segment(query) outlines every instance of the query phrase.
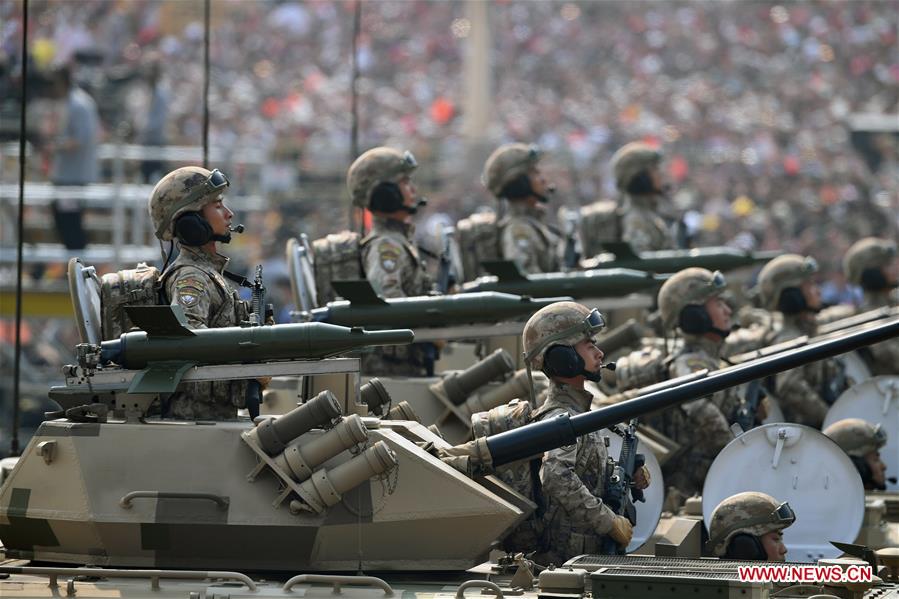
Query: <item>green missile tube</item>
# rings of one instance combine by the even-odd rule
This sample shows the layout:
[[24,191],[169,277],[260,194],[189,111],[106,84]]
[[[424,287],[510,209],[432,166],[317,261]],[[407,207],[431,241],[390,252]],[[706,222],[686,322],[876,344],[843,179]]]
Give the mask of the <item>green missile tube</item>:
[[559,301],[570,301],[571,297],[559,297],[559,289],[547,294],[554,297],[531,297],[493,292],[469,293],[439,296],[423,296],[389,299],[378,298],[371,301],[338,301],[329,303],[326,308],[318,308],[310,311],[311,320],[346,326],[383,327],[443,327],[470,324],[493,323],[528,317],[543,307]]
[[514,263],[485,263],[486,268],[498,276],[484,276],[463,285],[463,293],[496,292],[526,295],[541,297],[549,295],[567,295],[577,299],[584,298],[619,297],[633,293],[646,292],[655,293],[656,289],[663,283],[666,277],[636,270],[621,268],[523,275],[515,267]]
[[769,251],[749,252],[730,247],[711,247],[680,250],[668,250],[637,253],[633,252],[627,244],[603,244],[610,250],[583,262],[584,267],[592,269],[631,268],[656,273],[674,273],[689,267],[699,267],[714,271],[716,270],[725,271],[752,265],[763,264],[783,253],[779,251]]
[[210,329],[181,329],[176,333],[157,334],[138,331],[122,334],[118,340],[104,341],[101,345],[101,363],[114,363],[128,369],[142,369],[152,362],[179,361],[195,363],[199,365],[210,364],[245,363],[294,359],[319,359],[367,346],[408,344],[414,340],[413,331],[406,329],[367,331],[357,327],[351,328],[322,323],[304,323],[249,327],[230,327]]

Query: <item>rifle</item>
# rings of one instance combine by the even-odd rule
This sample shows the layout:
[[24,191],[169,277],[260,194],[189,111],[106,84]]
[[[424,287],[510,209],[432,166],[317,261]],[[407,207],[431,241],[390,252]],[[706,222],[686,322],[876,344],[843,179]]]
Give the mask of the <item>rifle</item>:
[[447,294],[451,288],[455,285],[455,277],[452,271],[453,268],[451,251],[451,237],[454,232],[455,227],[445,226],[442,230],[443,248],[438,258],[439,261],[436,276],[435,286],[437,291],[441,294]]
[[563,270],[570,270],[579,268],[580,264],[580,260],[579,241],[577,235],[577,224],[579,216],[579,212],[575,210],[566,210],[563,217],[563,231],[565,238],[565,243],[563,257]]
[[[274,312],[270,306],[265,306],[265,297],[266,289],[263,283],[263,265],[256,265],[254,280],[252,284],[252,297],[251,301],[252,311],[250,318],[250,326],[262,326],[266,324],[270,311]],[[251,420],[259,415],[262,398],[262,386],[258,379],[249,379],[247,383],[245,402]]]
[[[636,435],[637,419],[633,418],[626,427],[615,426],[610,428],[622,437],[622,444],[618,462],[610,464],[613,468],[603,499],[604,503],[618,515],[628,518],[632,525],[636,525],[636,509],[633,501],[645,502],[645,498],[642,490],[635,488],[633,480],[635,472],[645,464],[645,455],[637,453],[638,439]],[[611,537],[605,536],[603,540],[601,554],[626,554],[626,547],[620,547]]]
[[754,428],[759,404],[765,396],[762,387],[761,380],[755,380],[749,383],[744,399],[736,410],[732,418],[735,423],[739,424],[743,431],[747,431]]

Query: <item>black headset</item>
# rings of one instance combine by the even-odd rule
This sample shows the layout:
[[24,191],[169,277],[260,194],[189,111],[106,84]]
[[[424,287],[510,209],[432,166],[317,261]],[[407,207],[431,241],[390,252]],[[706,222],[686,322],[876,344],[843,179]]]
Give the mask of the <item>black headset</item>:
[[802,290],[798,287],[788,287],[782,290],[778,302],[777,309],[785,314],[798,314],[802,312],[810,310]]
[[892,287],[886,278],[881,268],[867,268],[862,271],[860,281],[861,287],[867,291],[882,291]]
[[601,370],[594,373],[585,370],[586,365],[584,360],[573,347],[569,346],[556,344],[549,347],[544,355],[544,364],[543,369],[544,373],[551,377],[572,378],[576,376],[583,375],[588,380],[599,382],[601,379]]
[[214,239],[214,233],[208,221],[197,211],[190,211],[181,214],[176,220],[174,224],[174,231],[175,235],[184,245],[198,247],[205,245]]
[[531,185],[530,178],[526,172],[516,177],[505,185],[501,191],[501,196],[510,200],[523,199],[533,194],[533,190]]
[[647,195],[660,192],[660,190],[656,188],[648,171],[644,169],[632,178],[626,187],[626,191],[634,195]]
[[870,487],[879,490],[885,490],[885,485],[879,485],[874,482],[873,478],[873,474],[870,466],[865,458],[857,456],[849,456],[860,475],[864,485],[866,488]]
[[767,553],[759,539],[754,535],[746,533],[738,533],[732,537],[727,546],[723,559],[761,561],[767,560]]
[[679,314],[678,321],[678,326],[684,333],[694,335],[702,335],[706,333],[713,332],[725,339],[731,332],[728,330],[720,329],[714,326],[712,319],[704,305],[699,305],[691,304],[684,307]]
[[402,192],[398,184],[384,181],[376,185],[372,192],[369,206],[371,210],[387,213],[395,212],[404,209],[404,201]]

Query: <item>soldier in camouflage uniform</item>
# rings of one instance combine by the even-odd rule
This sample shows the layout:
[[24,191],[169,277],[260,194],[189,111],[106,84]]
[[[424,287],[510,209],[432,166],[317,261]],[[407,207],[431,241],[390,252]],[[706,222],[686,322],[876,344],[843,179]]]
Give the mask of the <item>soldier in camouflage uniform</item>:
[[[236,289],[223,275],[229,259],[218,253],[217,242],[230,242],[230,225],[233,214],[223,202],[223,194],[229,184],[223,172],[190,166],[172,171],[159,181],[151,194],[149,210],[156,237],[162,241],[178,241],[180,251],[178,257],[161,275],[166,295],[171,304],[182,307],[190,328],[213,328],[237,326],[250,318],[247,303],[239,299]],[[246,404],[247,381],[213,381],[209,382],[184,384],[163,403],[163,416],[184,419],[214,420],[236,418],[238,409]]]
[[515,143],[503,145],[493,152],[485,164],[482,180],[489,191],[498,199],[508,199],[508,212],[499,224],[500,232],[499,244],[501,258],[516,262],[524,273],[557,272],[561,267],[560,259],[561,239],[559,232],[546,223],[546,206],[549,201],[550,188],[540,171],[539,164],[542,154],[537,146]]
[[[861,240],[852,245],[844,257],[843,268],[848,282],[861,286],[864,294],[864,302],[855,312],[862,312],[884,307],[894,307],[899,305],[896,289],[899,284],[899,258],[896,242],[870,237]],[[892,339],[866,348],[858,352],[863,356],[873,375],[899,375],[899,339]]]
[[[361,243],[361,258],[364,274],[375,290],[381,297],[392,298],[426,295],[432,291],[432,283],[414,241],[413,215],[426,202],[417,196],[411,176],[418,165],[410,151],[404,153],[388,147],[378,147],[364,153],[348,168],[347,183],[352,201],[355,206],[372,211],[372,229]],[[396,346],[382,347],[363,355],[363,371],[380,375],[411,376],[431,376],[436,352],[432,344],[415,344],[408,346]]]
[[[817,263],[811,258],[793,254],[779,256],[764,266],[758,277],[758,292],[763,308],[782,313],[782,326],[770,344],[782,343],[804,335],[812,337],[817,333],[817,313],[821,310],[820,292],[815,278],[818,271]],[[818,428],[822,425],[829,406],[844,389],[839,385],[841,366],[834,359],[825,359],[776,375],[771,391],[778,398],[786,420]]]
[[785,561],[787,550],[783,543],[781,531],[795,523],[795,514],[787,502],[781,503],[769,495],[759,492],[743,492],[729,497],[721,502],[714,510],[710,519],[708,547],[714,555],[726,559],[769,561]]
[[677,245],[672,226],[660,214],[660,201],[665,199],[666,190],[661,169],[662,153],[652,146],[641,142],[632,142],[619,149],[612,157],[612,167],[617,187],[622,197],[619,211],[621,215],[620,232],[621,240],[629,243],[636,252],[675,249]]
[[[720,351],[730,329],[731,309],[722,296],[726,289],[726,282],[722,274],[701,268],[689,268],[679,272],[666,281],[659,290],[658,303],[664,327],[668,330],[681,332],[685,343],[672,355],[668,371],[672,379],[705,369],[712,371],[721,368]],[[741,402],[739,391],[733,388],[671,408],[647,420],[649,424],[681,445],[683,451],[664,465],[663,472],[667,484],[686,496],[700,493],[709,467],[719,452],[733,437],[729,425]]]
[[[545,506],[544,517],[546,554],[537,558],[539,562],[560,564],[571,557],[584,553],[599,553],[603,536],[610,536],[619,546],[626,547],[632,538],[632,526],[628,519],[613,512],[602,500],[610,462],[605,444],[599,433],[595,432],[579,437],[574,445],[548,451],[543,455],[539,474]],[[523,331],[523,347],[529,368],[541,370],[550,378],[550,389],[546,400],[532,419],[550,418],[564,412],[572,416],[589,410],[593,396],[583,387],[586,380],[599,380],[603,354],[595,344],[595,336],[604,326],[602,315],[574,302],[559,302],[541,309],[530,318]],[[649,474],[645,467],[635,473],[634,482],[639,489],[649,485]]]
[[881,458],[880,449],[886,445],[888,439],[885,432],[880,424],[874,425],[859,418],[850,418],[836,422],[825,429],[823,433],[834,441],[851,459],[859,472],[866,490],[886,490],[886,465]]

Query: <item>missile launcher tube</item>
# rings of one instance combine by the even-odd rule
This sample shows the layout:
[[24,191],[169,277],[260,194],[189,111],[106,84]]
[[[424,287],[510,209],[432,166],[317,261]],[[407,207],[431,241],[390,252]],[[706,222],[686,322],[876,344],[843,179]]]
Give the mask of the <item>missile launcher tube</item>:
[[302,434],[314,428],[322,426],[341,415],[340,405],[336,397],[331,391],[325,390],[318,394],[310,400],[278,418],[269,418],[260,423],[253,431],[262,449],[270,455],[277,455],[284,451],[288,444]]
[[231,327],[189,330],[190,334],[183,336],[150,335],[143,331],[124,333],[118,340],[104,341],[101,345],[101,363],[113,362],[127,369],[142,369],[152,362],[168,362],[174,360],[204,364],[243,363],[276,360],[323,358],[367,346],[407,344],[414,340],[413,331],[406,329],[371,331],[316,322],[310,323],[247,327]]
[[514,364],[510,355],[503,349],[497,349],[491,355],[462,371],[449,373],[445,378],[430,387],[436,393],[443,393],[454,405],[462,405],[472,393],[481,387],[492,381],[502,377],[514,370]]
[[384,418],[388,420],[402,420],[419,422],[420,424],[421,421],[410,404],[406,401],[401,401],[391,408]]
[[315,472],[312,477],[301,484],[302,489],[325,506],[333,506],[341,500],[343,494],[373,477],[384,473],[398,464],[396,455],[383,441],[379,441],[360,454],[330,470],[321,469]]
[[369,412],[380,416],[383,412],[383,407],[390,404],[392,399],[384,384],[378,378],[373,378],[360,387],[360,397],[361,403],[367,406]]
[[490,389],[479,395],[472,396],[462,404],[462,411],[470,415],[480,412],[485,412],[499,406],[504,405],[517,398],[527,398],[529,394],[529,385],[527,371],[522,368],[511,378],[500,386]]
[[533,274],[517,279],[503,279],[493,276],[481,277],[463,286],[463,293],[486,292],[496,292],[541,297],[564,294],[576,299],[581,298],[619,297],[633,293],[654,292],[667,278],[638,270],[618,268],[608,268],[569,272]]
[[640,397],[571,417],[563,414],[486,438],[494,467],[537,455],[545,451],[573,444],[579,436],[639,417],[647,413],[668,408],[696,398],[708,396],[724,389],[760,379],[807,364],[899,336],[899,318],[833,339],[826,340],[747,363],[729,367],[705,375],[697,380],[672,388],[662,390]]

